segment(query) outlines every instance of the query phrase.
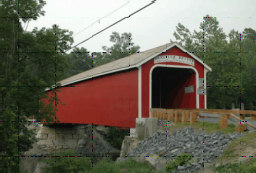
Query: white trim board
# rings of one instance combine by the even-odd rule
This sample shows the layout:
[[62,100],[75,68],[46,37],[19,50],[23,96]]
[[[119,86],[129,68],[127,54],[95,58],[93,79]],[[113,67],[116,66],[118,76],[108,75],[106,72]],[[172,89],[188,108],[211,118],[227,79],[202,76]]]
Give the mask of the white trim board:
[[191,69],[195,72],[196,76],[196,84],[195,88],[196,96],[196,108],[199,108],[199,94],[197,92],[199,84],[199,76],[198,72],[194,67],[188,66],[173,65],[159,64],[155,64],[155,65],[151,67],[149,74],[150,75],[149,86],[149,115],[150,113],[149,117],[152,118],[150,109],[152,108],[152,74],[153,70],[157,67],[161,67],[174,68],[180,68]]
[[205,91],[204,100],[204,109],[207,109],[207,84],[206,77],[208,70],[207,72],[206,68],[204,68],[204,87]]
[[142,69],[140,66],[138,69],[138,118],[142,118]]

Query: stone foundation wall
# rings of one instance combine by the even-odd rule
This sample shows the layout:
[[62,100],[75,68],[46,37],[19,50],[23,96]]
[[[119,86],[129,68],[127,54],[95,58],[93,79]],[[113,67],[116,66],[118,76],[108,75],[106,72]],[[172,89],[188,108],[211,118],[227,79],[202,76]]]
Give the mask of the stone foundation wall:
[[36,131],[37,142],[33,144],[33,148],[26,152],[22,158],[21,168],[31,173],[41,173],[41,168],[46,165],[43,161],[46,159],[50,159],[53,152],[72,150],[84,155],[89,156],[108,156],[112,154],[119,154],[120,151],[114,148],[104,139],[104,135],[108,132],[108,127],[101,126],[81,125],[67,125],[47,126],[40,124],[35,123],[27,128]]

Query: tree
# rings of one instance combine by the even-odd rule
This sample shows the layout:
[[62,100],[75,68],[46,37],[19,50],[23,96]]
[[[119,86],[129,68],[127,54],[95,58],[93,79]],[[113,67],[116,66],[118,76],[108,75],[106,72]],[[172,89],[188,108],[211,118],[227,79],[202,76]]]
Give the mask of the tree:
[[86,50],[88,49],[82,48],[75,48],[71,53],[67,55],[68,68],[67,69],[65,73],[65,77],[68,77],[84,71],[91,69],[93,66],[93,59],[91,55],[89,54],[90,52]]
[[114,31],[110,37],[110,41],[113,43],[115,43],[110,47],[102,46],[104,47],[102,47],[105,52],[103,53],[94,53],[96,64],[95,62],[96,66],[104,64],[130,55],[137,52],[140,48],[139,46],[135,46],[133,42],[132,41],[132,34],[130,33],[123,33],[120,35],[119,33],[115,32]]
[[192,35],[188,28],[187,28],[183,25],[180,23],[179,22],[177,27],[176,25],[176,30],[173,35],[174,35],[174,36],[178,43],[179,44],[182,46],[186,47],[188,50],[192,50],[194,48],[192,43],[193,43]]
[[[70,31],[60,29],[57,25],[49,29],[43,28],[39,30],[35,29],[31,32],[25,32],[21,25],[21,21],[26,22],[30,20],[34,20],[45,13],[41,10],[45,3],[43,0],[25,0],[21,1],[11,0],[2,0],[0,7],[0,70],[0,139],[0,172],[19,172],[19,160],[21,155],[30,148],[35,140],[34,133],[27,129],[27,118],[32,116],[39,121],[43,119],[51,120],[54,115],[54,108],[52,103],[59,100],[53,97],[47,97],[44,91],[46,87],[51,87],[61,76],[61,72],[64,68],[65,64],[65,60],[61,52],[69,48],[73,41]],[[49,100],[49,105],[38,101],[42,98]]]
[[255,51],[256,45],[256,31],[251,28],[245,28],[242,35],[243,35],[242,39],[241,48],[241,65],[246,68],[245,69],[241,75],[242,79],[243,92],[243,96],[241,99],[245,104],[246,102],[245,107],[248,109],[256,109],[256,99],[255,101],[256,93],[255,89],[256,87],[256,73],[255,75],[256,67],[256,49]]
[[240,44],[238,39],[240,35],[235,31],[231,31],[228,37],[229,41],[227,40],[227,36],[219,25],[219,23],[216,18],[207,15],[203,18],[203,22],[200,23],[199,31],[194,30],[193,35],[186,27],[179,23],[174,34],[177,42],[184,46],[188,51],[192,52],[199,57],[207,64],[213,69],[213,72],[207,74],[208,96],[208,107],[215,108],[231,108],[231,103],[235,103],[239,104],[240,98],[240,94],[239,87],[235,87],[241,85],[240,78],[241,71],[240,64],[240,59],[239,48]]

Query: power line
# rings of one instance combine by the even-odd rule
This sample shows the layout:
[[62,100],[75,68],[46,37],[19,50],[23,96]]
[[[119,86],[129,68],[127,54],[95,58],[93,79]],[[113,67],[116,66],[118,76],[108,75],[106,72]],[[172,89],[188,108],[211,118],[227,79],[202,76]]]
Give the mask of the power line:
[[101,20],[105,18],[106,18],[114,13],[122,8],[130,3],[130,0],[127,1],[127,2],[116,9],[111,12],[105,16],[104,16],[93,22],[89,25],[74,35],[74,36],[78,35],[87,29],[91,27],[96,23],[100,23]]
[[83,43],[89,40],[95,36],[106,30],[115,25],[128,18],[129,18],[135,14],[146,8],[154,3],[155,3],[156,0],[152,0],[149,4],[146,5],[132,13],[128,16],[124,17],[121,19],[108,26],[105,28],[94,34],[90,37],[82,41],[69,49],[64,52],[70,51],[69,50],[74,48]]

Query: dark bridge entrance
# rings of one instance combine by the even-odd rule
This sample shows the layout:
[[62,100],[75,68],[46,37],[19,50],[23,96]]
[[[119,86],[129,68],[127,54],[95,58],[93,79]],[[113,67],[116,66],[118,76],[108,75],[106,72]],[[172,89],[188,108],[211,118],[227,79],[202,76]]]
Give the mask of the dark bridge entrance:
[[189,104],[190,100],[196,104],[195,86],[196,82],[195,73],[192,69],[181,68],[161,67],[156,67],[152,72],[152,108],[187,108],[193,105]]

